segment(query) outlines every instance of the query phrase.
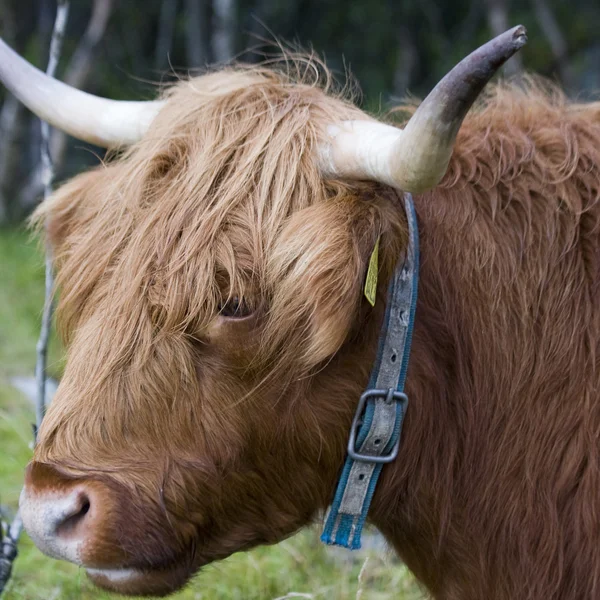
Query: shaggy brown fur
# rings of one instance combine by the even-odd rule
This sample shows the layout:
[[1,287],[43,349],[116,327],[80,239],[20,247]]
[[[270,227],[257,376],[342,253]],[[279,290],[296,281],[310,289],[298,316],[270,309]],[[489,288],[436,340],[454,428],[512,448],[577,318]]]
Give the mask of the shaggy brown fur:
[[[69,350],[63,381],[42,427],[28,484],[52,489],[82,479],[97,487],[106,507],[84,552],[86,566],[141,567],[151,572],[145,585],[120,591],[164,593],[179,586],[203,564],[257,544],[276,542],[306,524],[331,501],[357,399],[367,382],[385,301],[386,283],[407,236],[398,192],[379,184],[322,180],[314,152],[326,124],[346,118],[366,118],[358,109],[310,83],[298,83],[268,70],[233,70],[179,83],[169,93],[170,100],[145,138],[122,157],[65,185],[37,214],[50,219],[61,291],[58,319]],[[600,415],[597,347],[599,339],[600,110],[569,107],[558,93],[498,86],[464,125],[447,175],[439,188],[415,199],[422,239],[421,285],[407,391],[411,399],[399,460],[384,468],[370,516],[433,596],[441,600],[577,600],[600,596]],[[379,297],[374,311],[361,296],[366,264],[378,235],[382,235]],[[219,316],[219,307],[232,296],[241,297],[249,315],[242,319]]]

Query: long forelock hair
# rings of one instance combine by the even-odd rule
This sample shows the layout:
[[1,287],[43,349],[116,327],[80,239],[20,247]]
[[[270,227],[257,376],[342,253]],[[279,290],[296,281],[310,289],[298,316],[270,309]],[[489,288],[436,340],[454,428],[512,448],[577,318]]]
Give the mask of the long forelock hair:
[[[45,422],[46,431],[56,431],[61,419],[63,441],[84,401],[87,425],[103,433],[104,439],[120,435],[148,409],[148,398],[163,398],[146,418],[142,435],[162,438],[161,414],[172,409],[179,394],[197,395],[196,348],[207,343],[207,329],[231,296],[263,316],[256,361],[262,361],[267,378],[284,386],[305,376],[335,354],[347,338],[359,306],[365,266],[378,235],[383,235],[382,272],[390,272],[404,240],[395,191],[371,182],[324,181],[315,158],[317,146],[329,122],[367,117],[351,103],[346,89],[335,90],[330,74],[314,60],[288,61],[288,71],[259,67],[226,69],[176,84],[163,94],[168,101],[145,137],[115,160],[79,176],[59,189],[51,201],[39,207],[34,219],[39,223],[48,218],[50,238],[54,246],[60,293],[57,316],[63,341],[85,347],[85,365],[77,357],[67,362],[64,393],[73,395],[58,417],[51,412]],[[112,405],[121,422],[113,423],[104,418]],[[75,446],[74,438],[62,442]],[[123,411],[124,397],[130,407]]]

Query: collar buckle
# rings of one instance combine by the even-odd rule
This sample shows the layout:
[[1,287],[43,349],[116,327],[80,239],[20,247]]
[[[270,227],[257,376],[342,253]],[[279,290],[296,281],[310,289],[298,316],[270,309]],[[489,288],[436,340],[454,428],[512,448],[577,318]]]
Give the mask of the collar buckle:
[[374,455],[359,453],[356,449],[356,442],[359,429],[363,423],[362,419],[364,410],[369,400],[384,402],[388,405],[394,402],[398,403],[396,410],[401,409],[401,415],[405,415],[408,402],[408,396],[404,393],[390,388],[388,389],[368,389],[361,396],[352,422],[350,435],[347,448],[348,456],[353,460],[363,462],[383,464],[390,463],[398,456],[400,441],[400,436],[398,435],[391,449],[386,453]]

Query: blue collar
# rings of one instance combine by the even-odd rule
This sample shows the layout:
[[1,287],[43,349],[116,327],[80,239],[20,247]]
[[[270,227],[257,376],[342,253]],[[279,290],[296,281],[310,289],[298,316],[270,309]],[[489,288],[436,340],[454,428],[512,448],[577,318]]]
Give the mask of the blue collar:
[[408,402],[407,396],[403,393],[411,346],[418,288],[419,262],[419,241],[416,215],[411,194],[405,193],[404,206],[407,217],[409,236],[408,247],[403,260],[399,261],[389,287],[385,319],[379,339],[378,352],[367,389],[360,398],[351,428],[348,446],[348,454],[338,484],[335,496],[326,519],[321,539],[325,543],[357,550],[361,545],[361,534],[383,464],[393,461],[398,455],[401,429]]

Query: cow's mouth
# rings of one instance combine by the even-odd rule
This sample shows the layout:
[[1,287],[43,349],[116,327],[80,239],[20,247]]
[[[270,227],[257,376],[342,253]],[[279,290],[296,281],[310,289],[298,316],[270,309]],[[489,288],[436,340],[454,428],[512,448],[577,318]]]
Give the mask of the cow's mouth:
[[187,563],[183,560],[182,563],[174,565],[168,568],[152,570],[145,570],[133,568],[117,568],[113,569],[87,568],[86,572],[91,581],[97,586],[109,591],[125,595],[164,596],[172,593],[182,587],[188,580],[192,573]]

